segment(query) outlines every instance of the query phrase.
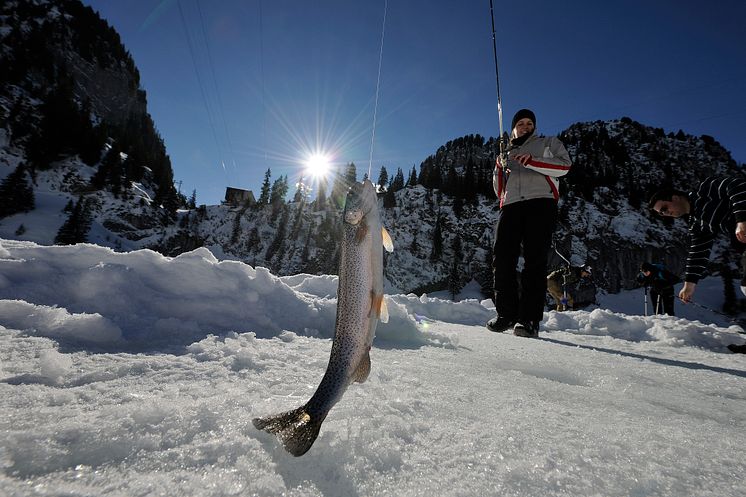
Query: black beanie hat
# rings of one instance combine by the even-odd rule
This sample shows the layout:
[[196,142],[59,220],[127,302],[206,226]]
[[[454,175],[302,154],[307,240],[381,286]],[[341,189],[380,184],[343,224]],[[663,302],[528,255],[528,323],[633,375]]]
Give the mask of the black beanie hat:
[[527,109],[520,109],[513,117],[511,125],[511,129],[515,128],[517,122],[521,119],[525,118],[529,118],[534,124],[536,127],[536,121],[535,114],[531,110]]
[[655,268],[651,263],[647,262],[643,262],[640,267],[641,271],[650,271],[652,272]]

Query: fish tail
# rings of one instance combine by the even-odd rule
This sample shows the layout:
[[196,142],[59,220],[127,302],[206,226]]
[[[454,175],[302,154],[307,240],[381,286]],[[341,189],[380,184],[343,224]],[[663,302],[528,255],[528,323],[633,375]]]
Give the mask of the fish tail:
[[307,411],[306,405],[297,409],[276,415],[253,419],[252,423],[258,429],[276,435],[288,452],[297,457],[306,453],[311,447],[318,436],[320,428],[325,416],[312,417]]

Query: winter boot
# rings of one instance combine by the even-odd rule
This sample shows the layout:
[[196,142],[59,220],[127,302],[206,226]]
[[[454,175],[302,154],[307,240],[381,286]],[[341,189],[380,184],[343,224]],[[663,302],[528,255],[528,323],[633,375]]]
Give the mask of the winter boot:
[[506,331],[514,325],[515,321],[514,319],[507,318],[505,317],[497,316],[488,321],[486,325],[487,329],[493,332],[500,333]]
[[538,338],[538,324],[530,321],[525,320],[517,322],[514,327],[514,336],[533,338]]

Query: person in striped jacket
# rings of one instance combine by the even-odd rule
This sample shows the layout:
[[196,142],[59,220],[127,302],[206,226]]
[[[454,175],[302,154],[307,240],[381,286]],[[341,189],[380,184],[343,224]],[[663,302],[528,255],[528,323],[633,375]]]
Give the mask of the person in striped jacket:
[[[674,189],[664,189],[654,193],[649,202],[649,207],[660,216],[678,218],[684,216],[689,216],[690,243],[684,279],[685,283],[678,296],[685,303],[692,299],[697,283],[706,273],[712,246],[716,237],[721,231],[735,236],[742,250],[746,247],[746,176],[735,175],[725,177],[711,176],[702,181],[696,190],[689,193]],[[741,257],[741,290],[746,296],[746,250]]]
[[[503,332],[512,327],[514,335],[526,337],[538,337],[539,324],[542,320],[545,302],[547,261],[557,217],[557,204],[559,197],[559,178],[569,172],[571,163],[568,152],[558,138],[539,136],[535,133],[536,116],[530,109],[520,109],[513,118],[511,126],[512,132],[505,165],[499,156],[493,176],[493,185],[500,207],[495,229],[493,257],[494,294],[497,316],[487,323],[487,329],[496,332]],[[517,268],[522,248],[524,261],[519,292]]]

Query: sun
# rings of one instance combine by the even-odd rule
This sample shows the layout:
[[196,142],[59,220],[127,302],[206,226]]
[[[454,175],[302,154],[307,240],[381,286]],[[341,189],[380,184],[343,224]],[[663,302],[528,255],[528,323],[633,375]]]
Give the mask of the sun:
[[328,155],[321,153],[313,153],[305,161],[306,170],[310,176],[318,179],[327,177],[329,173],[331,165],[331,160]]

